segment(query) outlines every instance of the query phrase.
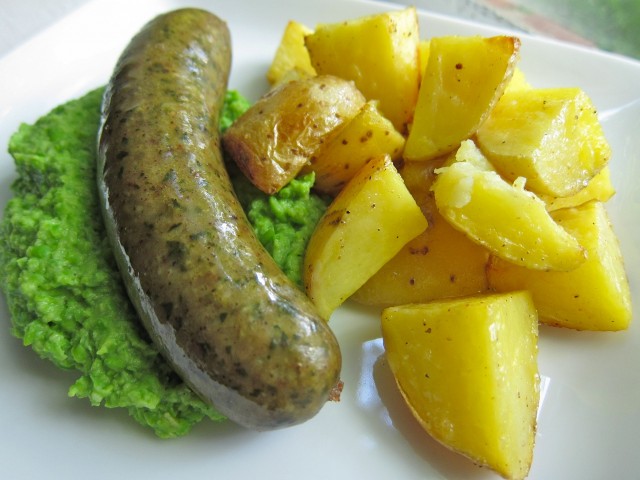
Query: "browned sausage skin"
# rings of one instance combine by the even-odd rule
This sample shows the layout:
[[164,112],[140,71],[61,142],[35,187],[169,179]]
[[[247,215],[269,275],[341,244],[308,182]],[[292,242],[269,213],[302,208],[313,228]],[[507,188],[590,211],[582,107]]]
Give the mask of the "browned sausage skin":
[[105,222],[129,294],[145,326],[180,376],[199,394],[235,422],[259,430],[295,425],[314,416],[328,399],[331,388],[339,381],[341,358],[337,340],[305,295],[286,278],[257,240],[237,200],[224,165],[218,134],[218,118],[227,86],[231,57],[230,36],[226,24],[213,14],[197,9],[180,9],[154,18],[135,36],[120,57],[106,91],[103,107],[103,123],[99,137],[98,182]]

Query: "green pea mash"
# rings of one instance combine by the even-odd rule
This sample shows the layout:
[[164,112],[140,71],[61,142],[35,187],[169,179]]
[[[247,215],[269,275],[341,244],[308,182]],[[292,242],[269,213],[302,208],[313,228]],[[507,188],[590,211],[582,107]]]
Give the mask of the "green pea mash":
[[[161,438],[182,436],[205,417],[215,421],[223,420],[223,416],[199,399],[175,374],[152,343],[139,322],[122,284],[102,223],[95,183],[95,151],[103,88],[101,88],[56,108],[32,125],[22,124],[10,140],[9,150],[15,161],[18,176],[12,187],[15,196],[9,201],[0,224],[0,288],[4,291],[11,316],[11,332],[39,355],[62,368],[78,371],[79,375],[68,395],[87,399],[94,405],[125,408],[136,421],[151,428]],[[265,196],[236,172],[232,176],[239,197],[260,239],[290,278],[300,284],[304,249],[316,223],[326,208],[325,201],[311,193],[313,174],[296,180],[274,197]],[[224,129],[248,107],[248,102],[236,92],[228,92],[221,125]]]

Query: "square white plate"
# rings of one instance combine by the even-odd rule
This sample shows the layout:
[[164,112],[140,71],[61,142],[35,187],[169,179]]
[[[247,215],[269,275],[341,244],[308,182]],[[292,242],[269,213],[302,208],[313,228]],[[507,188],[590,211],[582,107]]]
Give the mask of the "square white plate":
[[[350,306],[340,310],[331,321],[341,343],[344,357],[342,402],[327,404],[316,418],[298,427],[267,433],[249,432],[229,424],[200,423],[187,438],[161,441],[127,417],[125,412],[90,407],[85,400],[69,399],[66,394],[74,374],[60,371],[38,357],[9,334],[9,315],[3,298],[0,307],[0,473],[6,479],[61,478],[125,479],[226,478],[303,479],[349,478],[384,479],[498,478],[488,470],[477,467],[431,440],[419,427],[401,401],[384,359],[377,311]],[[623,333],[584,333],[541,327],[540,358],[544,389],[531,479],[581,479],[630,478],[640,473],[640,367],[640,337],[636,323]],[[55,106],[106,82],[117,57],[132,35],[155,14],[188,4],[179,0],[95,0],[3,58],[0,65],[0,209],[4,209],[16,171],[6,149],[8,138],[21,122],[32,122]],[[534,86],[580,86],[589,94],[598,109],[613,150],[612,175],[618,193],[608,206],[625,255],[635,305],[639,305],[640,265],[640,189],[635,188],[640,174],[640,63],[595,51],[520,35],[523,40],[521,68]],[[356,0],[273,0],[195,0],[188,5],[205,7],[228,21],[233,36],[234,62],[230,86],[255,99],[268,88],[264,76],[287,20],[294,19],[311,26],[321,22],[343,20],[400,6]],[[504,31],[420,12],[422,37],[450,34],[496,34]]]

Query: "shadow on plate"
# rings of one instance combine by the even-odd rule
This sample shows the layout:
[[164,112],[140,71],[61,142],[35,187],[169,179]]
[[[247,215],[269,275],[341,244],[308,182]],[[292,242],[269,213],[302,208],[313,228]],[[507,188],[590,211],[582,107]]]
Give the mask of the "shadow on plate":
[[373,367],[373,376],[381,401],[387,409],[389,417],[395,429],[404,437],[415,453],[428,463],[431,468],[436,470],[442,474],[443,478],[488,479],[499,478],[496,474],[486,468],[478,466],[458,453],[454,452],[433,439],[419,424],[406,404],[398,388],[385,356],[381,354],[377,359]]

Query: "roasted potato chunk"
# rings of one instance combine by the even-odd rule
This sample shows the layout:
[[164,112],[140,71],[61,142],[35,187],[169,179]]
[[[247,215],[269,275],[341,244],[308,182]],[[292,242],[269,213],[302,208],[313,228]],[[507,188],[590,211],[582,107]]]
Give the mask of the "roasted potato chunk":
[[518,58],[520,40],[514,37],[502,36],[485,38],[480,36],[466,37],[448,36],[432,38],[430,42],[428,60],[420,88],[412,125],[405,146],[404,157],[408,160],[428,160],[455,150],[462,141],[472,136],[489,114],[509,83]]
[[419,42],[419,29],[416,9],[412,7],[401,10],[381,13],[337,23],[317,25],[314,32],[306,37],[306,45],[311,58],[312,65],[319,74],[331,74],[354,81],[357,86],[369,100],[378,100],[380,109],[384,116],[391,120],[397,130],[404,133],[407,124],[412,117],[418,93],[420,75],[418,46]]
[[528,292],[500,294],[394,307],[384,310],[382,316],[382,330],[387,360],[402,394],[417,420],[431,436],[446,446],[493,470],[510,479],[524,479],[529,471],[533,456],[540,391],[537,360],[538,322],[534,305]]
[[328,141],[339,132],[340,128],[356,115],[365,103],[365,98],[352,82],[332,76],[322,75],[288,82],[273,90],[261,98],[239,118],[231,126],[223,135],[222,140],[225,151],[238,165],[240,169],[256,187],[268,194],[274,194],[295,177],[310,160],[322,144]]
[[359,170],[362,166],[375,157],[387,154],[391,156],[392,160],[400,159],[405,140],[403,136],[394,128],[393,124],[380,113],[376,102],[370,101],[365,104],[361,110],[331,141],[325,142],[315,155],[311,159],[309,165],[303,168],[302,173],[315,171],[315,178],[314,189],[335,196],[344,186]]
[[559,210],[553,213],[554,219],[583,245],[587,252],[587,260],[576,269],[568,272],[535,271],[492,257],[488,270],[489,286],[498,291],[511,291],[517,289],[526,289],[531,292],[541,321],[551,325],[583,330],[624,330],[628,327],[632,317],[631,296],[618,241],[612,229],[607,213],[602,203],[593,201],[579,207]]
[[305,46],[305,36],[313,32],[312,30],[304,24],[294,21],[289,21],[286,26],[280,43],[277,49],[273,60],[266,74],[267,79],[272,86],[276,86],[281,83],[292,80],[316,75],[316,72],[311,63],[308,52]]
[[418,45],[419,57],[419,65],[420,79],[422,80],[423,75],[426,69],[428,62],[430,46],[430,42],[427,40],[421,40]]
[[398,169],[405,184],[428,220],[428,226],[426,230],[408,243],[351,297],[360,303],[385,307],[410,303],[422,303],[434,300],[476,294],[487,291],[488,285],[485,271],[489,256],[489,251],[466,237],[463,233],[455,229],[438,213],[432,193],[430,189],[435,176],[434,169],[445,159],[441,159],[437,162],[406,162]]
[[531,89],[532,87],[528,82],[522,70],[516,66],[514,69],[513,74],[506,88],[504,93],[522,90]]
[[457,161],[446,167],[436,170],[438,174],[432,188],[438,210],[444,218],[474,241],[485,247],[497,256],[514,263],[534,269],[567,271],[575,268],[585,261],[585,251],[578,241],[555,222],[548,213],[544,202],[530,192],[526,191],[521,183],[511,184],[502,179],[496,172],[482,168],[480,160],[472,157],[470,161]]
[[371,160],[352,178],[329,206],[309,241],[304,262],[304,280],[305,290],[323,317],[328,319],[333,311],[361,286],[383,265],[390,259],[410,240],[421,233],[427,226],[427,221],[405,185],[388,155],[383,155]]
[[609,167],[605,166],[600,172],[593,177],[583,189],[579,190],[576,194],[565,197],[554,197],[540,194],[539,196],[546,204],[548,211],[552,211],[567,208],[576,207],[593,200],[605,202],[612,198],[615,193],[615,189],[611,181]]
[[505,94],[477,132],[477,144],[503,177],[510,181],[522,176],[527,179],[527,188],[535,193],[561,197],[577,194],[607,163],[611,154],[609,145],[605,138],[594,107],[587,95],[578,88],[555,88],[551,89],[518,89]]

